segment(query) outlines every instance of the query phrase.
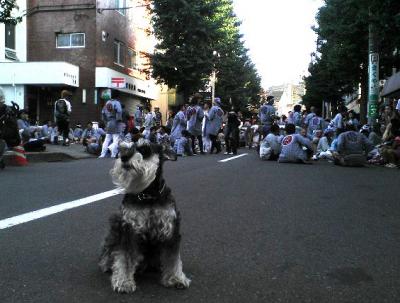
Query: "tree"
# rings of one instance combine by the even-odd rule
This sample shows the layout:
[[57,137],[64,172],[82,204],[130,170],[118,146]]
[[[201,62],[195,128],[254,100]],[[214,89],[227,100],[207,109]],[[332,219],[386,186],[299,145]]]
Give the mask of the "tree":
[[22,16],[17,16],[19,17],[12,16],[12,13],[13,9],[17,9],[18,7],[15,0],[0,0],[0,23],[9,23],[16,24],[22,20]]
[[171,87],[175,87],[184,94],[185,99],[192,93],[204,88],[208,84],[212,71],[216,69],[218,81],[216,87],[216,93],[222,100],[224,107],[229,108],[232,104],[241,109],[245,109],[249,102],[254,102],[261,89],[260,80],[254,65],[248,56],[239,30],[240,22],[234,13],[232,0],[154,0],[152,7],[154,32],[158,42],[155,53],[151,58],[151,62],[153,70],[153,77]]
[[214,46],[219,55],[216,61],[215,67],[218,72],[218,82],[216,88],[217,95],[221,97],[226,107],[233,106],[243,111],[251,104],[258,102],[261,89],[261,80],[254,65],[248,55],[248,51],[244,46],[243,37],[240,33],[240,22],[234,12],[232,0],[220,0],[218,6],[214,12],[213,19],[217,25],[219,39]]
[[210,76],[213,66],[213,42],[217,36],[213,35],[216,31],[215,26],[211,21],[210,17],[214,8],[214,4],[205,1],[191,0],[154,0],[152,8],[154,34],[158,41],[155,52],[151,59],[153,71],[153,77],[171,87],[175,87],[184,94],[185,99],[192,93],[204,87]]
[[392,51],[399,47],[399,38],[397,33],[400,28],[399,16],[400,8],[400,1],[390,0],[325,0],[325,5],[321,7],[317,15],[318,26],[313,29],[318,33],[316,62],[310,65],[310,76],[305,78],[307,92],[303,99],[305,104],[311,104],[316,99],[334,101],[329,99],[333,97],[339,100],[342,96],[356,91],[361,83],[361,119],[365,120],[368,89],[368,32],[369,24],[374,24],[379,34],[378,44],[380,49],[381,63],[381,76],[386,77],[391,71],[392,67],[399,67],[399,55],[394,56]]

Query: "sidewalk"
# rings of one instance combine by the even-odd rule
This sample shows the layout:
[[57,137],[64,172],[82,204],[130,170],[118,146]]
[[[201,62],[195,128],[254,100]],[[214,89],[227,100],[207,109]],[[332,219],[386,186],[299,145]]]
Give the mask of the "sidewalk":
[[[77,160],[91,158],[96,158],[96,156],[89,154],[84,151],[84,146],[80,144],[72,144],[69,146],[56,145],[46,144],[46,151],[42,152],[27,152],[26,155],[29,163],[38,162],[57,162],[62,161]],[[11,156],[9,150],[4,156],[5,163],[8,164]]]

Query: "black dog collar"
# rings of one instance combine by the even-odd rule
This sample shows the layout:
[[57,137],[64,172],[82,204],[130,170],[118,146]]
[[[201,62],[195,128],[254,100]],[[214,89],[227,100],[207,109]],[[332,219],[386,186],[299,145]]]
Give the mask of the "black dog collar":
[[166,187],[166,183],[164,182],[163,181],[163,185],[159,191],[157,196],[152,195],[144,193],[143,192],[136,195],[136,198],[141,201],[144,200],[155,200],[159,198],[163,193],[164,192]]

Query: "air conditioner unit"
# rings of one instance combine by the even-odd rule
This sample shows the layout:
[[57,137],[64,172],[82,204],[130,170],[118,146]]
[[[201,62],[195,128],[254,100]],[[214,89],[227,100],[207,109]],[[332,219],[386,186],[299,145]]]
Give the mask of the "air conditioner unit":
[[15,50],[7,49],[6,47],[5,52],[5,58],[13,60],[18,61],[18,59],[17,54]]

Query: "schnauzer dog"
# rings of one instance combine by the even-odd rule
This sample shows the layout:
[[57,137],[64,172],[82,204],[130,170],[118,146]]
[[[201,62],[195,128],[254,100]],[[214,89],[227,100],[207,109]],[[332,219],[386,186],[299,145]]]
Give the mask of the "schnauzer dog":
[[111,272],[111,283],[114,291],[124,293],[130,293],[135,291],[136,287],[134,276],[136,272],[142,271],[148,267],[156,267],[161,270],[161,284],[167,287],[188,288],[191,280],[186,277],[182,270],[182,264],[180,256],[180,215],[177,209],[175,200],[166,184],[162,174],[162,168],[164,160],[176,160],[176,153],[160,145],[151,144],[141,140],[136,145],[132,143],[120,143],[120,159],[116,160],[114,167],[111,171],[111,175],[115,184],[124,189],[125,193],[119,213],[114,215],[110,219],[110,228],[103,243],[99,266],[103,272]]

